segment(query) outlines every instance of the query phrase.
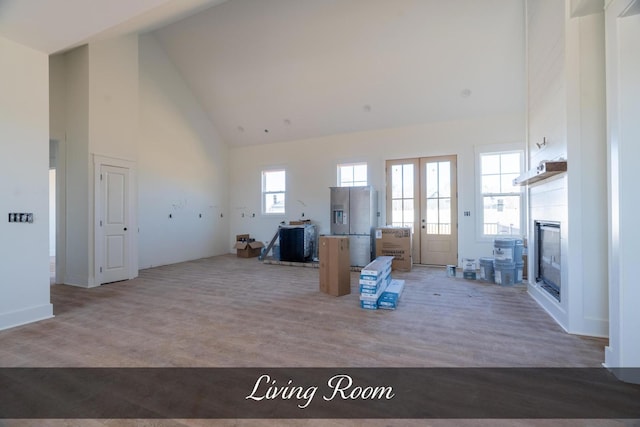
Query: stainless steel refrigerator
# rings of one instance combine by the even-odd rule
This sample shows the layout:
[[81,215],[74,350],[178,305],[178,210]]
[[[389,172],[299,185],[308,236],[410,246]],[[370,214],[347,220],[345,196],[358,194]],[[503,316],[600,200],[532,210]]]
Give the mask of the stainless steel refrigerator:
[[360,186],[356,187],[330,187],[331,195],[331,235],[348,235],[350,242],[350,250],[351,264],[355,266],[366,266],[375,256],[375,246],[374,231],[378,224],[377,193],[372,186]]

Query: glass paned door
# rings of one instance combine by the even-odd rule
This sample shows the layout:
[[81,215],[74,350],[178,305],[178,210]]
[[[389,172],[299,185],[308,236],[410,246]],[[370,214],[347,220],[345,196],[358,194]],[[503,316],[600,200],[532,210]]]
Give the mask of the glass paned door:
[[420,244],[415,241],[416,237],[415,232],[419,227],[419,159],[404,159],[402,160],[391,160],[386,162],[387,182],[387,224],[399,227],[410,227],[413,235],[413,261],[419,263],[420,257]]
[[420,158],[421,178],[421,186],[423,190],[421,194],[421,231],[420,235],[421,247],[421,263],[426,264],[438,265],[457,264],[457,197],[456,156],[440,156],[442,157]]
[[412,227],[413,232],[413,258],[415,263],[436,265],[457,264],[457,207],[456,156],[394,160],[387,161],[386,167],[387,175],[387,223],[396,226]]

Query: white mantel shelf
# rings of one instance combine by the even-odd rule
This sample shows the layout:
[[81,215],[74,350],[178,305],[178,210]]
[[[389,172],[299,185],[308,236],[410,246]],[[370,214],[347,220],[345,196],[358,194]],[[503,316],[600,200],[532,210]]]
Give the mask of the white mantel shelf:
[[565,172],[567,171],[567,160],[561,161],[546,161],[542,162],[535,168],[528,171],[514,179],[513,184],[522,186],[532,184]]

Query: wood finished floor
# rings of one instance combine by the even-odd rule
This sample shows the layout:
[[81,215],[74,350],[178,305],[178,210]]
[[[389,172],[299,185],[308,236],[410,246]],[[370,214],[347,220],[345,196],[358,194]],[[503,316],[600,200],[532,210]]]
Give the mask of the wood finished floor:
[[0,366],[77,367],[150,367],[163,366],[200,367],[263,366],[286,367],[519,367],[599,367],[607,340],[568,335],[527,294],[525,286],[503,287],[478,281],[447,278],[443,269],[418,267],[407,273],[394,272],[393,276],[407,282],[399,308],[394,311],[368,311],[358,308],[357,273],[352,273],[352,295],[334,297],[318,292],[319,269],[261,264],[257,259],[240,259],[233,256],[222,256],[140,271],[138,279],[85,289],[61,285],[51,286],[51,297],[56,318],[0,332]]
[[[410,272],[394,272],[393,276],[407,281],[399,308],[394,311],[365,311],[358,307],[357,273],[352,273],[352,295],[335,298],[318,291],[319,269],[261,264],[257,259],[241,259],[228,255],[143,270],[135,280],[110,284],[89,290],[56,284],[50,289],[55,318],[0,332],[0,366],[6,367],[434,367],[598,367],[603,360],[606,340],[566,334],[527,293],[524,285],[506,288],[482,282],[446,277],[444,269],[416,267]],[[249,420],[168,420],[140,421],[86,420],[82,422],[58,420],[43,422],[0,420],[0,426],[62,425],[149,425],[153,426],[256,425],[354,426],[364,424],[364,420],[291,420],[271,421]],[[368,426],[443,425],[629,426],[638,425],[631,421],[473,420],[428,420],[404,421],[378,420],[365,422]]]

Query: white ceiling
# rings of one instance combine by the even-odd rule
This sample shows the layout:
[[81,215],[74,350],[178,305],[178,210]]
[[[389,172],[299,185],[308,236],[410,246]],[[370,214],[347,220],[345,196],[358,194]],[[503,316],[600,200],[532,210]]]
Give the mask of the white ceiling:
[[71,48],[95,39],[154,29],[226,0],[0,0],[0,36],[50,54]]
[[0,35],[48,53],[58,52],[88,41],[131,32],[157,29],[154,33],[210,117],[225,141],[233,146],[302,139],[341,133],[404,126],[441,121],[478,118],[495,114],[524,113],[524,0],[92,0],[0,0]]

